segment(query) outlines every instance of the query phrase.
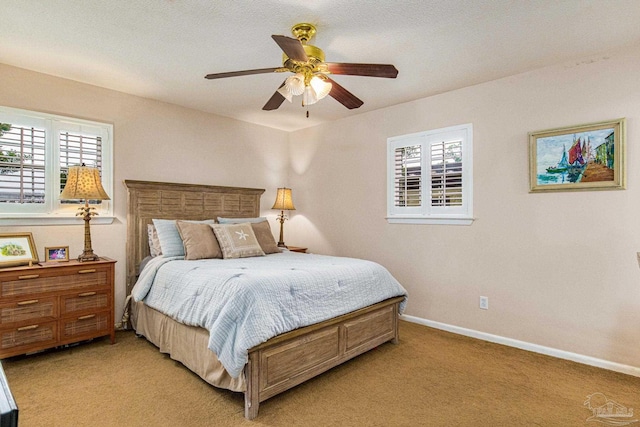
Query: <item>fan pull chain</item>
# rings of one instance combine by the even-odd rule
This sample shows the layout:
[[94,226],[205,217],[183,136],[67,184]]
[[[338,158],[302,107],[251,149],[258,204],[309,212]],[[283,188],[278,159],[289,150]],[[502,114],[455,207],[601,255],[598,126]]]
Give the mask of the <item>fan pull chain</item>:
[[306,118],[309,118],[309,111],[307,108],[306,114]]

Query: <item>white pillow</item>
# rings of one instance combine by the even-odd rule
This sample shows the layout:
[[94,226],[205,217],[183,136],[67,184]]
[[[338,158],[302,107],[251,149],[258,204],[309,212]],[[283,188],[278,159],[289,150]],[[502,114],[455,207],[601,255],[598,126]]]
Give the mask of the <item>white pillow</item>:
[[[153,219],[153,221],[160,243],[162,255],[166,257],[179,256],[183,256],[185,255],[183,243],[176,224],[176,220],[158,219]],[[199,223],[214,224],[216,220],[205,220],[201,221],[185,221],[188,222]]]

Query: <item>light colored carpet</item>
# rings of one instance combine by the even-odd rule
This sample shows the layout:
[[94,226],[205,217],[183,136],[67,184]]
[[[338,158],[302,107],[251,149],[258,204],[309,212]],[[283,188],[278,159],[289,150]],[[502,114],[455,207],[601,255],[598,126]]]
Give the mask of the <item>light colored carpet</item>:
[[46,426],[323,426],[570,426],[603,425],[597,422],[586,422],[593,413],[583,404],[589,395],[596,392],[640,414],[640,378],[620,374],[444,332],[402,321],[399,345],[385,344],[304,384],[262,403],[257,420],[248,421],[243,418],[243,395],[213,388],[145,340],[136,338],[132,332],[118,332],[116,344],[112,345],[105,339],[67,349],[30,356],[7,359],[2,362],[19,409],[19,427]]

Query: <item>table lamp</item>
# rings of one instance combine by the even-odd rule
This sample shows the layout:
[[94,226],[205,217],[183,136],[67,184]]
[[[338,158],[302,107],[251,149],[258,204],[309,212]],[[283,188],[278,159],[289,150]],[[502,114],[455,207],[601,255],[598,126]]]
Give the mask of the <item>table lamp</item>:
[[281,210],[280,216],[278,215],[277,219],[280,223],[280,231],[279,240],[277,246],[286,248],[283,238],[283,225],[285,220],[287,219],[284,213],[284,210],[295,210],[292,200],[292,192],[290,188],[277,188],[277,194],[276,199],[272,209],[276,209]]
[[87,167],[83,162],[82,166],[71,166],[69,170],[65,187],[60,195],[61,200],[80,200],[84,199],[84,206],[79,207],[76,216],[82,216],[84,221],[84,249],[82,254],[77,257],[79,262],[100,260],[98,255],[94,254],[91,245],[90,222],[92,216],[99,215],[95,211],[96,207],[89,207],[88,200],[110,200],[110,198],[102,187],[100,173],[97,168]]

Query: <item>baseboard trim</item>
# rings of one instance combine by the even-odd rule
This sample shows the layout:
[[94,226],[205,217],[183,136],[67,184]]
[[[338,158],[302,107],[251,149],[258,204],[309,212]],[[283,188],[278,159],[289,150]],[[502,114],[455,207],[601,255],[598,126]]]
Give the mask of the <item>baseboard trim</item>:
[[640,367],[631,366],[566,351],[522,341],[465,328],[408,315],[401,315],[400,318],[410,322],[420,324],[437,329],[461,335],[479,339],[520,349],[542,354],[583,364],[631,375],[636,377],[640,377]]

